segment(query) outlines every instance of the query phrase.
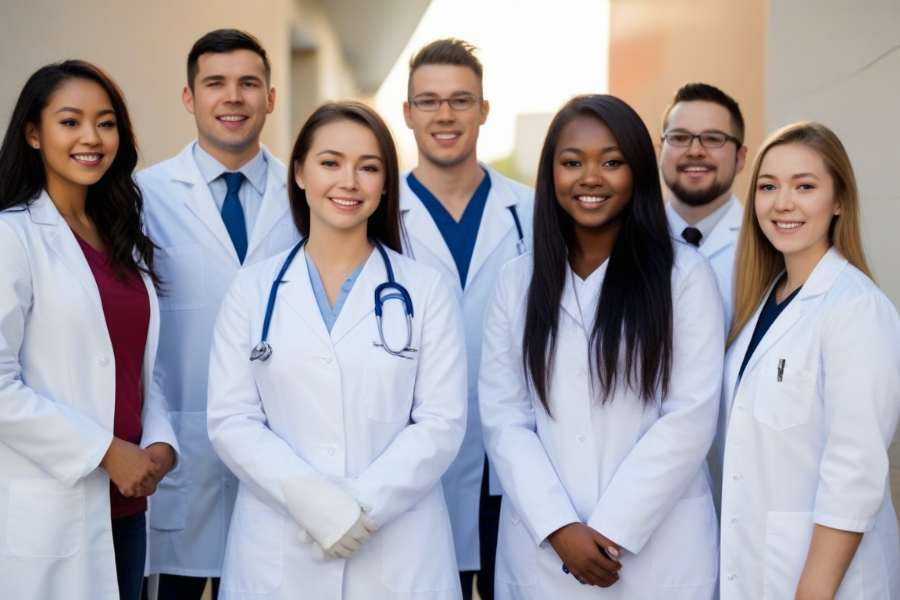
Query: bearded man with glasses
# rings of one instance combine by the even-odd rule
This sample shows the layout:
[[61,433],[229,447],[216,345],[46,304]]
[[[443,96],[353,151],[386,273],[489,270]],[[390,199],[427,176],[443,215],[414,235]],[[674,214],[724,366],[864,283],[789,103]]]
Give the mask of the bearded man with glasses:
[[735,176],[743,169],[748,148],[743,144],[744,120],[737,102],[718,88],[704,83],[689,83],[678,89],[664,114],[659,165],[663,180],[669,191],[666,211],[674,237],[695,246],[710,262],[715,272],[725,307],[726,331],[732,315],[732,274],[736,244],[743,210],[732,191]]
[[418,146],[418,166],[401,178],[401,237],[405,254],[440,271],[455,292],[464,318],[468,372],[468,408],[467,429],[460,453],[441,480],[451,522],[464,599],[472,598],[473,580],[477,572],[477,588],[482,600],[492,600],[501,492],[499,482],[487,463],[483,442],[477,391],[485,309],[502,266],[530,247],[534,193],[530,188],[504,177],[477,159],[476,148],[480,126],[486,122],[490,107],[482,87],[483,69],[473,46],[461,40],[445,39],[429,43],[411,58],[407,100],[403,106],[406,123],[413,132]]

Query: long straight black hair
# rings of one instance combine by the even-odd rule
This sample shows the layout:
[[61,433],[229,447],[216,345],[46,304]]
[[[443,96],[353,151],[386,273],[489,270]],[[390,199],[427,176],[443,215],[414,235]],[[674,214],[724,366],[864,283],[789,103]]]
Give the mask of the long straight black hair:
[[108,247],[110,264],[115,274],[122,280],[127,273],[148,274],[155,285],[159,286],[160,281],[154,269],[154,244],[143,234],[142,225],[143,196],[133,177],[138,158],[138,149],[124,95],[109,75],[93,64],[78,60],[69,60],[43,66],[26,81],[15,106],[0,151],[0,211],[15,206],[26,206],[36,199],[46,184],[46,175],[40,151],[31,147],[26,141],[26,127],[29,123],[40,129],[42,112],[55,92],[71,79],[82,79],[95,82],[106,91],[114,111],[119,138],[118,150],[110,167],[98,182],[88,187],[85,209]]
[[609,258],[589,345],[592,369],[600,385],[601,403],[609,402],[618,385],[627,385],[640,394],[645,406],[654,402],[661,388],[663,399],[668,391],[673,351],[673,305],[671,280],[674,263],[674,250],[665,213],[654,148],[649,132],[637,113],[623,101],[609,95],[588,95],[574,97],[557,113],[551,124],[541,152],[535,194],[533,272],[528,290],[523,345],[523,360],[526,374],[548,414],[552,415],[549,393],[559,326],[560,304],[566,282],[568,254],[575,242],[572,217],[560,207],[554,186],[554,169],[558,141],[564,127],[577,117],[586,116],[600,120],[610,128],[632,173],[633,187],[631,202],[623,209],[621,230]]
[[304,123],[295,142],[291,155],[291,167],[288,174],[288,192],[293,219],[299,233],[305,237],[309,235],[310,225],[310,210],[305,191],[296,182],[295,169],[305,161],[310,150],[315,132],[329,123],[345,120],[359,124],[371,130],[379,145],[384,160],[385,178],[385,192],[377,208],[369,218],[367,224],[367,234],[397,252],[402,253],[400,237],[399,184],[399,162],[395,143],[389,127],[374,109],[360,102],[347,100],[338,102],[327,102],[319,106]]

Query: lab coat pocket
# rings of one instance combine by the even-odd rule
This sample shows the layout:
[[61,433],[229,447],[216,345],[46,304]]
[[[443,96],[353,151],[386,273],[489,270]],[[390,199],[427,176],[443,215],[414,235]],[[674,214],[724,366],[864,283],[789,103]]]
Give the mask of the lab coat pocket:
[[64,558],[72,556],[79,552],[83,546],[85,512],[83,483],[71,487],[57,480],[15,480],[10,481],[10,491],[7,528],[8,534],[7,545],[14,556],[25,558]]
[[710,495],[679,500],[651,537],[652,566],[654,581],[659,587],[688,587],[705,585],[715,582],[718,574],[718,529],[714,506]]
[[767,518],[765,543],[763,600],[778,600],[794,597],[807,556],[812,536],[814,525],[811,512],[769,512]]
[[501,505],[501,509],[496,562],[496,577],[499,581],[521,587],[535,586],[537,582],[537,546],[521,519],[515,514],[510,503],[504,499]]
[[[148,519],[150,528],[162,531],[180,531],[185,529],[188,510],[188,471],[193,467],[189,457],[187,463],[183,462],[178,468],[171,471],[160,481],[156,491],[148,500]],[[169,417],[178,440],[191,440],[191,431],[185,431],[185,420],[195,413],[169,412]]]
[[374,346],[366,349],[366,358],[363,390],[367,396],[365,400],[365,411],[369,418],[381,422],[409,421],[411,412],[416,378],[417,360],[392,355],[380,347]]
[[204,304],[204,270],[203,251],[201,245],[186,245],[158,249],[155,258],[156,269],[161,274],[162,282],[159,297],[160,311],[193,310],[203,308]]
[[754,415],[756,420],[776,430],[782,430],[804,424],[808,421],[816,389],[816,372],[786,368],[781,369],[781,381],[778,380],[778,360],[762,366],[755,396]]
[[383,582],[388,589],[398,593],[418,593],[451,590],[458,585],[455,557],[449,521],[445,508],[438,508],[404,512],[382,529],[383,559]]
[[287,528],[285,517],[262,502],[247,495],[242,495],[237,500],[226,546],[222,585],[224,590],[234,592],[258,594],[268,594],[281,585],[283,577],[285,537]]

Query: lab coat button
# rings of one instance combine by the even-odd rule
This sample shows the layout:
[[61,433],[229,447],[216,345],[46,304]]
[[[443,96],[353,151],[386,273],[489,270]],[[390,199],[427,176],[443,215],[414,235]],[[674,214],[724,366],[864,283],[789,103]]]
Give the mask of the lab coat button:
[[579,378],[583,378],[585,377],[585,373],[582,371],[578,371],[575,375]]
[[579,445],[584,445],[585,441],[585,436],[580,434],[576,436],[576,440]]
[[101,357],[98,361],[98,365],[101,367],[107,367],[109,364],[109,359],[105,357]]
[[741,405],[740,405],[736,407],[737,409],[738,410],[743,411],[744,409],[745,408]]
[[329,446],[327,449],[327,453],[330,455],[334,455],[336,450],[335,449],[333,446]]
[[738,520],[736,518],[732,518],[731,521],[732,524],[736,524]]
[[728,580],[732,581],[736,579],[737,579],[737,575],[733,574],[729,574],[727,577]]
[[743,477],[739,474],[735,474],[734,476],[733,474],[733,480],[736,481],[740,480]]
[[332,360],[333,360],[331,356],[326,356],[322,358],[324,359],[322,360],[326,363],[324,364],[331,364]]
[[519,519],[517,515],[513,515],[511,518],[511,522],[514,526],[519,524]]

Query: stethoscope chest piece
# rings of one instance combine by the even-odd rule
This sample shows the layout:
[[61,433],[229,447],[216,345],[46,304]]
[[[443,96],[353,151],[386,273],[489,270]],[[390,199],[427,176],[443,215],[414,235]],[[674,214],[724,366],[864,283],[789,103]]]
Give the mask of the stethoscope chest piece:
[[260,341],[252,350],[250,356],[251,361],[259,360],[260,361],[266,361],[272,354],[272,346],[266,341]]

